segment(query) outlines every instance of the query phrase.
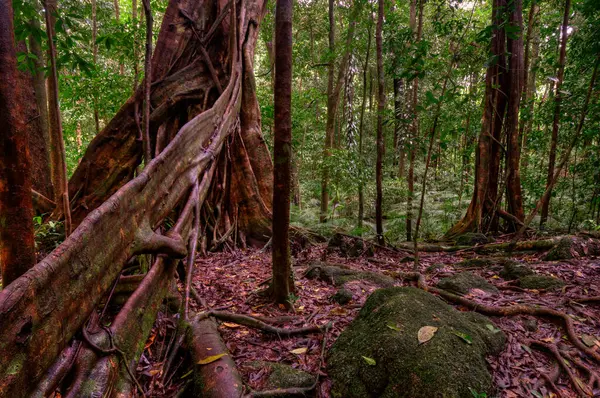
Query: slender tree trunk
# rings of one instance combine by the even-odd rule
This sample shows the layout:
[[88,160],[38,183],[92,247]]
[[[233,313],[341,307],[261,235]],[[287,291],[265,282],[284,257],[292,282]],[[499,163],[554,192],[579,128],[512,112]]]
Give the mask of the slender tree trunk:
[[395,164],[398,166],[398,178],[403,178],[404,174],[404,138],[402,133],[403,105],[402,99],[404,96],[404,80],[400,78],[394,78],[394,118],[395,122],[394,129],[394,155],[397,160]]
[[542,196],[537,202],[535,207],[530,213],[517,233],[516,233],[511,242],[511,246],[514,247],[531,223],[536,214],[542,207],[543,203],[549,199],[552,190],[569,159],[570,154],[577,143],[583,130],[589,108],[589,104],[593,93],[598,75],[598,70],[600,63],[600,56],[597,56],[588,88],[577,126],[568,147],[564,150],[561,161],[556,168],[550,183],[546,188]]
[[[139,77],[138,52],[139,50],[137,41],[134,34],[133,49],[133,59],[134,57],[133,66],[134,73],[133,82],[133,90],[134,94],[137,89]],[[132,20],[134,29],[137,33],[138,25],[138,8],[137,10],[138,5],[137,0],[132,0]]]
[[[115,18],[116,21],[119,25],[120,23],[120,9],[119,0],[114,0]],[[124,75],[124,64],[121,60],[119,63],[119,73],[120,75]]]
[[508,48],[510,54],[508,81],[509,89],[508,96],[508,105],[506,117],[507,151],[506,155],[507,177],[507,199],[509,212],[519,220],[523,222],[524,216],[523,201],[521,189],[520,166],[519,112],[522,89],[524,85],[523,66],[523,47],[522,0],[514,0],[509,18],[510,24],[513,34],[508,36]]
[[272,256],[273,278],[273,293],[276,303],[291,305],[289,296],[293,289],[293,284],[291,276],[291,264],[289,234],[290,200],[290,184],[292,149],[291,143],[292,139],[291,116],[292,50],[292,0],[277,0],[275,22],[276,38],[276,57],[275,66],[276,70],[274,100],[274,165],[273,217]]
[[571,0],[565,0],[563,19],[560,32],[559,64],[556,85],[554,100],[554,108],[552,130],[547,177],[546,189],[550,188],[550,192],[547,198],[543,198],[540,223],[540,227],[543,227],[547,220],[549,213],[549,208],[552,189],[551,184],[553,179],[556,159],[556,153],[558,141],[558,134],[560,119],[562,96],[561,89],[564,77],[566,54],[566,47],[568,36],[568,28]]
[[[97,58],[98,50],[96,42],[97,34],[97,0],[92,0],[92,35],[93,57],[93,63],[94,67],[97,67]],[[93,105],[94,109],[94,117],[96,132],[97,135],[100,132],[99,115],[96,97],[94,93]],[[118,1],[119,0],[115,0],[116,5]]]
[[[333,111],[333,104],[331,103],[333,99],[334,81],[334,75],[335,61],[333,58],[329,60],[328,69],[327,102],[327,114],[326,131],[323,158],[324,162],[323,167],[323,172],[321,186],[321,202],[320,223],[326,222],[327,218],[329,198],[328,188],[329,172],[329,168],[326,160],[331,156],[331,148],[333,147],[334,133],[334,125],[335,115]],[[329,29],[329,51],[332,57],[335,50],[335,31],[334,8],[334,0],[329,0],[328,5]]]
[[539,10],[539,6],[536,1],[532,1],[531,7],[529,12],[528,21],[527,38],[525,50],[524,73],[524,77],[523,81],[524,87],[522,100],[525,104],[525,110],[524,115],[527,117],[521,117],[520,122],[521,152],[521,173],[524,177],[527,172],[528,162],[527,145],[528,137],[531,131],[533,123],[536,76],[540,42],[538,22]]
[[57,11],[57,4],[55,0],[45,0],[45,9],[46,25],[48,41],[48,55],[50,66],[50,75],[48,79],[50,141],[51,141],[51,157],[53,168],[53,184],[56,204],[58,213],[63,213],[65,220],[65,235],[68,236],[71,232],[71,214],[68,187],[65,149],[64,142],[62,124],[59,105],[58,76],[56,61],[56,50],[54,40],[55,15]]
[[23,102],[21,83],[18,73],[14,36],[12,0],[1,0],[0,5],[0,75],[0,125],[2,129],[0,136],[0,261],[2,276],[2,285],[6,287],[35,264],[35,253],[33,229],[33,211],[31,193],[30,153],[28,147],[27,131],[28,115],[25,108],[29,105]]
[[[416,158],[417,145],[419,131],[418,104],[419,78],[415,77],[413,81],[411,105],[412,118],[411,127],[411,146],[409,162],[408,179],[408,190],[406,224],[406,233],[407,241],[412,241],[412,224],[413,210],[414,188],[414,169]],[[424,0],[413,0],[411,3],[411,9],[410,13],[411,19],[410,24],[416,34],[416,44],[420,42],[422,33]],[[419,1],[418,12],[418,23],[415,31],[415,20],[413,20],[414,12],[413,8],[416,8],[416,1]]]
[[380,245],[384,245],[383,227],[382,220],[382,209],[383,195],[382,191],[383,163],[383,159],[385,150],[383,132],[383,117],[385,106],[385,86],[383,66],[382,41],[382,34],[384,15],[384,0],[378,0],[378,17],[376,31],[377,70],[378,76],[378,105],[377,128],[377,150],[376,173],[376,226],[377,240]]
[[[359,143],[358,148],[359,162],[359,167],[362,169],[364,163],[363,160],[363,147],[364,125],[364,120],[367,97],[368,72],[371,44],[372,30],[372,19],[370,19],[367,32],[367,48],[363,70],[363,87],[361,108],[360,112],[359,131]],[[360,229],[363,225],[364,213],[364,197],[362,172],[359,181],[358,191],[359,197],[358,220],[358,226]]]
[[[327,165],[327,160],[331,155],[331,150],[335,145],[336,119],[340,95],[349,62],[356,23],[362,4],[360,1],[353,5],[353,9],[351,14],[345,43],[346,47],[338,68],[337,79],[335,76],[335,59],[330,60],[328,67],[327,111],[326,132],[324,151],[324,166],[321,187],[321,207],[320,222],[326,222],[328,209],[329,196],[328,192],[329,172]],[[334,8],[334,0],[329,0],[329,49],[332,55],[335,51],[335,31]]]
[[[29,143],[30,151],[36,154],[32,161],[32,183],[33,189],[50,199],[54,199],[54,193],[52,183],[52,166],[50,158],[50,142],[48,112],[48,102],[46,86],[44,57],[40,42],[31,34],[28,39],[29,47],[30,52],[36,57],[33,61],[35,69],[33,73],[33,86],[35,94],[35,100],[38,113],[37,121],[39,126],[38,135],[35,137],[29,136]],[[33,18],[30,22],[33,29],[40,30],[40,23],[37,18]]]
[[152,160],[152,147],[150,139],[150,101],[151,93],[152,71],[152,36],[153,18],[150,0],[143,0],[146,22],[146,45],[144,67],[144,96],[143,119],[143,131],[144,157],[146,165]]

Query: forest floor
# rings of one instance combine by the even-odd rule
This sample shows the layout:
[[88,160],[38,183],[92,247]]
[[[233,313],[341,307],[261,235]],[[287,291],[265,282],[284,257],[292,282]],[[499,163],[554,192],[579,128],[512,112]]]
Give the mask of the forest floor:
[[[198,258],[194,272],[193,285],[210,309],[225,309],[234,313],[275,317],[293,315],[294,320],[281,325],[288,328],[333,323],[326,334],[312,334],[283,338],[232,323],[220,322],[219,330],[248,387],[254,390],[264,389],[269,373],[267,369],[248,365],[253,361],[267,361],[283,363],[321,377],[314,396],[330,397],[331,382],[326,373],[326,364],[322,363],[321,348],[325,337],[327,350],[340,334],[356,316],[368,296],[378,287],[365,279],[346,283],[345,287],[352,292],[352,300],[345,305],[336,304],[331,298],[339,288],[325,282],[304,277],[306,269],[315,261],[342,264],[353,269],[383,273],[391,271],[412,271],[413,263],[406,260],[407,253],[378,250],[372,257],[344,258],[327,251],[326,244],[309,246],[294,256],[294,267],[296,291],[295,314],[291,314],[274,305],[258,294],[268,281],[271,273],[271,253],[252,249],[227,253],[211,253],[206,257]],[[554,382],[555,392],[545,378],[558,375],[557,363],[551,355],[531,348],[522,342],[536,340],[561,346],[566,340],[565,333],[560,324],[547,319],[519,315],[510,317],[491,317],[495,324],[507,334],[507,343],[501,355],[487,358],[500,397],[581,397],[573,383],[587,383],[589,376],[567,361],[566,366],[572,371],[573,379],[569,378],[563,370]],[[597,303],[585,305],[572,302],[568,297],[600,296],[600,260],[589,258],[553,262],[541,261],[542,253],[516,254],[511,257],[527,265],[540,274],[558,277],[567,283],[563,288],[552,291],[527,290],[510,286],[493,269],[472,267],[469,271],[481,276],[501,290],[500,296],[492,296],[478,289],[473,290],[465,297],[484,304],[498,306],[521,304],[547,306],[567,313],[573,318],[577,336],[591,336],[583,341],[600,353],[600,307]],[[464,270],[454,266],[458,261],[481,256],[468,251],[456,253],[421,253],[421,271],[434,264],[440,264],[436,270],[425,274],[427,285],[434,286],[438,280]],[[192,308],[199,312],[207,309],[192,300]],[[590,369],[600,374],[599,364],[587,363]],[[398,280],[397,286],[410,284]],[[600,396],[600,391],[596,389],[593,396]]]

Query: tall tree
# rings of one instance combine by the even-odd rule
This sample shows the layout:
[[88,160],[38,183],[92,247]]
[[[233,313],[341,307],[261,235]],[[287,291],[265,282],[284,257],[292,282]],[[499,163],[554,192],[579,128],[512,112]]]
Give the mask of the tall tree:
[[290,205],[290,188],[292,149],[291,143],[292,137],[291,109],[292,57],[292,0],[277,0],[275,22],[276,53],[275,66],[274,115],[274,170],[273,203],[273,224],[272,247],[273,295],[276,302],[290,306],[289,297],[290,293],[294,291],[291,270],[290,244],[289,239]]
[[[367,97],[367,91],[368,79],[367,81],[371,44],[372,30],[372,16],[368,25],[367,36],[367,47],[363,69],[363,84],[362,99],[359,124],[359,140],[358,151],[360,164],[361,168],[363,164],[363,147],[364,125],[364,120]],[[364,215],[364,192],[363,179],[360,177],[358,191],[359,196],[358,221],[358,228],[362,227]]]
[[382,34],[384,15],[384,0],[378,0],[378,17],[376,29],[377,74],[378,76],[378,104],[377,127],[377,150],[376,173],[376,226],[377,240],[380,245],[384,244],[382,216],[382,204],[383,200],[382,183],[383,172],[382,167],[385,149],[384,145],[383,128],[383,120],[386,98],[385,93],[384,70],[383,72]]
[[18,74],[13,25],[12,0],[1,0],[0,5],[0,76],[0,124],[2,128],[0,135],[0,262],[3,286],[7,286],[34,265],[35,261],[33,226],[33,211],[31,193],[30,157],[26,130],[29,120],[24,108],[28,105],[24,103]]
[[[350,18],[343,54],[339,66],[336,78],[335,71],[335,31],[334,0],[329,0],[329,54],[331,58],[328,64],[327,112],[326,132],[323,156],[325,164],[332,153],[331,151],[334,146],[335,136],[335,125],[340,95],[350,58],[356,22],[362,8],[363,0],[355,0]],[[325,222],[327,218],[329,199],[328,187],[329,181],[329,174],[328,165],[324,164],[321,185],[321,207],[320,222]]]
[[144,8],[146,21],[146,41],[145,50],[144,73],[144,96],[143,119],[143,136],[144,158],[146,166],[152,159],[152,151],[150,137],[150,106],[152,74],[152,40],[153,18],[150,0],[142,0]]
[[560,123],[561,104],[563,95],[561,91],[564,78],[565,63],[566,57],[566,48],[568,36],[568,29],[571,0],[565,0],[564,10],[562,23],[560,31],[560,38],[559,61],[558,70],[554,95],[554,107],[552,129],[548,166],[546,188],[551,188],[548,197],[543,199],[541,211],[540,227],[543,227],[547,220],[549,213],[550,200],[552,193],[551,183],[554,175],[556,159],[556,153],[558,142],[558,134]]
[[55,28],[57,8],[57,4],[56,0],[44,0],[46,27],[48,42],[48,54],[50,69],[50,73],[48,79],[48,97],[49,121],[51,148],[52,174],[53,178],[54,195],[58,213],[64,214],[65,224],[65,234],[68,236],[71,232],[71,215],[68,186],[65,148],[63,134],[62,122],[60,113],[59,100],[58,74],[56,61]]
[[[412,97],[410,103],[410,109],[412,116],[410,129],[411,133],[411,141],[409,161],[409,167],[407,180],[408,184],[407,212],[406,219],[406,235],[407,241],[412,241],[412,235],[413,202],[414,192],[414,169],[415,165],[419,130],[418,102],[419,84],[419,78],[417,75],[413,80],[411,93]],[[410,8],[410,25],[415,41],[415,45],[419,45],[422,36],[423,24],[423,20],[424,0],[412,0]],[[418,4],[418,23],[417,20],[417,2]]]
[[[508,104],[506,116],[506,131],[507,141],[506,179],[507,199],[509,212],[521,222],[524,218],[524,213],[521,187],[520,166],[520,146],[521,142],[519,134],[519,117],[520,103],[524,82],[523,70],[524,66],[523,53],[523,31],[522,0],[513,0],[509,13],[509,25],[512,31],[507,36],[508,50],[510,54],[508,77]],[[517,227],[513,225],[513,230]]]

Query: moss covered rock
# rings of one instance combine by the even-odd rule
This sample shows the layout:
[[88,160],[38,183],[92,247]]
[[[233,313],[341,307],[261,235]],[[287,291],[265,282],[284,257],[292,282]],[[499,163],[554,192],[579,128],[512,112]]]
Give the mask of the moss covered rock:
[[327,249],[330,252],[337,251],[341,256],[348,257],[357,257],[362,255],[371,256],[373,255],[373,251],[372,246],[361,239],[356,239],[336,232],[329,241]]
[[[328,356],[328,373],[333,382],[332,395],[339,398],[394,397],[428,398],[435,397],[470,397],[471,389],[478,392],[491,394],[493,389],[491,376],[487,368],[486,355],[498,353],[505,343],[505,336],[488,318],[472,312],[460,312],[433,295],[422,290],[409,287],[396,287],[375,291],[368,299],[355,320],[340,336],[331,349]],[[418,338],[419,330],[426,325],[438,328],[430,340],[420,345]]]
[[355,280],[364,280],[381,287],[393,287],[396,281],[392,278],[378,273],[372,272],[355,270],[347,267],[341,264],[331,264],[320,262],[313,262],[304,275],[310,279],[319,279],[337,286],[341,286],[348,282]]
[[462,272],[450,277],[441,279],[437,285],[438,288],[463,295],[468,293],[473,289],[480,289],[491,294],[497,294],[499,289],[487,282],[487,280],[477,275],[467,272]]
[[534,274],[536,275],[530,275],[519,278],[519,283],[520,287],[527,289],[546,290],[550,290],[560,288],[565,285],[564,281],[558,278],[550,276],[542,275]]
[[500,274],[501,277],[506,280],[515,280],[529,275],[533,275],[534,271],[529,267],[523,264],[516,262],[511,262],[505,264]]
[[597,239],[586,237],[565,236],[549,251],[543,259],[545,261],[553,261],[566,260],[578,257],[593,256],[600,255],[600,241]]
[[265,389],[278,389],[311,387],[315,380],[315,376],[302,370],[292,368],[292,366],[286,364],[263,361],[254,361],[244,365],[247,368],[253,369],[255,370],[266,369],[269,373]]
[[486,244],[492,241],[485,235],[481,233],[466,233],[458,236],[455,240],[455,244],[458,246],[472,246],[478,244]]

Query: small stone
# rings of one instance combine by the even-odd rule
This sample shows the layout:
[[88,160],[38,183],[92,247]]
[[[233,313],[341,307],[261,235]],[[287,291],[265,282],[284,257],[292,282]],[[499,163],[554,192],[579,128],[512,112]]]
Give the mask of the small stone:
[[432,273],[440,270],[444,268],[445,268],[445,264],[439,263],[434,263],[426,269],[426,273]]
[[526,330],[530,332],[536,332],[538,329],[538,324],[536,319],[532,318],[528,318],[528,319],[523,320],[523,325]]
[[353,296],[351,292],[344,288],[340,288],[332,297],[331,295],[331,299],[341,305],[344,305],[348,303],[352,300]]
[[407,263],[414,262],[415,258],[412,256],[405,256],[399,261],[402,263]]

